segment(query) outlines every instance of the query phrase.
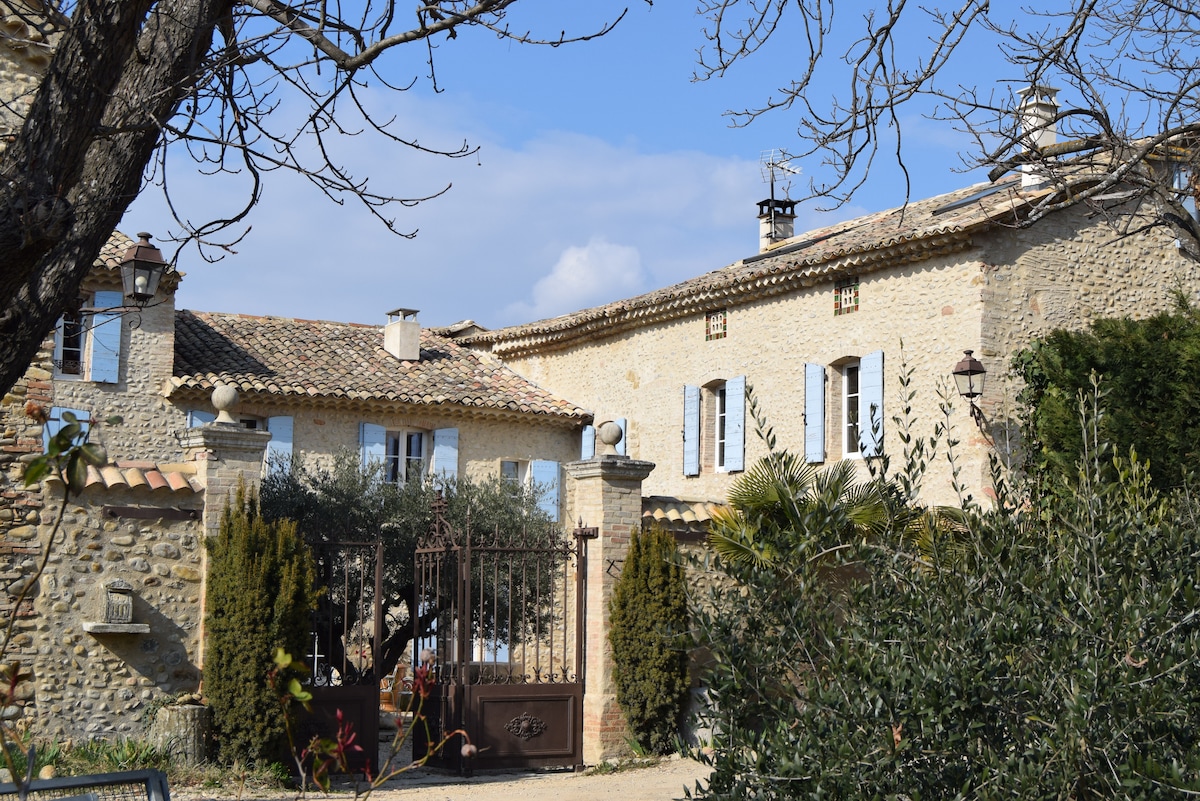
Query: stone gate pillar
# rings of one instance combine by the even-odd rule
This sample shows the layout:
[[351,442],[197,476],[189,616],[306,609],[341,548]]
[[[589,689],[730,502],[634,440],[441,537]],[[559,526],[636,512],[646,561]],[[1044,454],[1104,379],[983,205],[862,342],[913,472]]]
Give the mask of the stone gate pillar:
[[181,440],[186,459],[195,463],[197,479],[205,488],[203,519],[203,530],[206,536],[215,535],[218,531],[226,500],[235,490],[239,480],[244,481],[248,489],[256,491],[261,478],[265,450],[271,437],[269,432],[241,427],[227,412],[237,401],[237,393],[230,387],[219,387],[213,392],[213,401],[220,413],[216,421],[184,431]]
[[620,428],[611,423],[598,426],[598,434],[605,445],[605,453],[589,460],[565,464],[564,468],[570,479],[568,489],[571,513],[584,526],[598,528],[598,536],[588,543],[585,645],[586,650],[583,713],[583,759],[589,765],[629,754],[626,722],[617,704],[610,644],[607,635],[610,616],[610,602],[632,535],[641,525],[642,483],[654,468],[654,463],[616,455],[614,446],[620,438]]
[[[180,439],[187,460],[195,462],[197,479],[204,487],[202,531],[205,538],[217,535],[227,498],[231,497],[240,479],[248,489],[256,491],[260,483],[265,451],[271,436],[269,432],[243,428],[227,412],[237,401],[237,393],[230,387],[218,386],[213,395],[213,402],[219,413],[216,421],[186,430]],[[200,608],[206,608],[207,581],[207,548],[205,548]],[[197,658],[197,665],[203,669],[204,649],[203,644]],[[203,615],[199,642],[205,643]]]

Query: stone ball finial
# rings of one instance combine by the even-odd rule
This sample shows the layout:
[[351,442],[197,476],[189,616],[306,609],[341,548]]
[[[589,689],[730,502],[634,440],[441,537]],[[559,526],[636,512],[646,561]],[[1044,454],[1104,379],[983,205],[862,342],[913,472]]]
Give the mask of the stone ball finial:
[[604,446],[604,455],[617,455],[616,446],[621,440],[623,436],[623,432],[618,424],[613,421],[607,421],[596,427],[598,438]]
[[239,393],[234,386],[222,383],[215,385],[211,398],[211,402],[218,412],[215,422],[225,424],[237,424],[236,420],[231,416],[230,411],[239,401]]

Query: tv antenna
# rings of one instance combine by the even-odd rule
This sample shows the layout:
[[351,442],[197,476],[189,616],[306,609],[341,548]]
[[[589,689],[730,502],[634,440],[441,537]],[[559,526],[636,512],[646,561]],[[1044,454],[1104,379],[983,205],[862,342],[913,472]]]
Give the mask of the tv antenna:
[[775,194],[776,181],[788,178],[782,187],[785,198],[790,200],[791,176],[797,176],[801,174],[801,168],[791,164],[792,158],[783,151],[775,149],[762,151],[760,159],[761,171],[764,181],[770,184],[770,198],[773,203],[776,199]]

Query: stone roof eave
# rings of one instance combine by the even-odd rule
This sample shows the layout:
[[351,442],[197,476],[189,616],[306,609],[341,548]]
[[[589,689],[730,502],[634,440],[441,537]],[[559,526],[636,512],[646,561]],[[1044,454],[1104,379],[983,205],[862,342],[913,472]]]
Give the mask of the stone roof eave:
[[505,359],[564,349],[581,340],[613,335],[650,324],[660,323],[730,305],[738,305],[779,295],[849,274],[857,275],[886,267],[922,261],[966,250],[973,246],[973,235],[996,221],[986,220],[974,225],[908,238],[897,238],[883,245],[823,255],[820,259],[799,259],[778,270],[766,271],[747,280],[733,275],[717,286],[688,288],[678,297],[660,298],[614,311],[611,304],[596,309],[594,314],[572,315],[573,319],[557,323],[549,321],[541,327],[535,324],[480,334],[459,341],[469,345],[491,345],[491,352]]
[[[547,425],[570,430],[594,422],[591,413],[555,415],[545,413],[480,406],[476,407],[453,403],[414,403],[382,398],[361,398],[275,393],[239,389],[240,404],[251,403],[262,409],[295,412],[298,406],[314,409],[330,410],[368,414],[399,414],[426,415],[441,413],[455,418],[495,422],[519,422],[529,424]],[[164,396],[177,404],[209,404],[212,389],[177,384],[178,378],[173,378]]]

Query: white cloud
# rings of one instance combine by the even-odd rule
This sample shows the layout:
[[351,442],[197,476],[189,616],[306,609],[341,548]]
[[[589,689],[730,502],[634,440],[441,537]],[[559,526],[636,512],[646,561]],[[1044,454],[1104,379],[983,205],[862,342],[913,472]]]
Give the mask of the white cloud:
[[532,287],[532,302],[519,301],[505,309],[505,316],[516,319],[535,320],[554,316],[639,293],[644,290],[644,276],[637,248],[610,243],[602,238],[593,238],[585,247],[568,247],[561,255],[549,274],[538,280]]

